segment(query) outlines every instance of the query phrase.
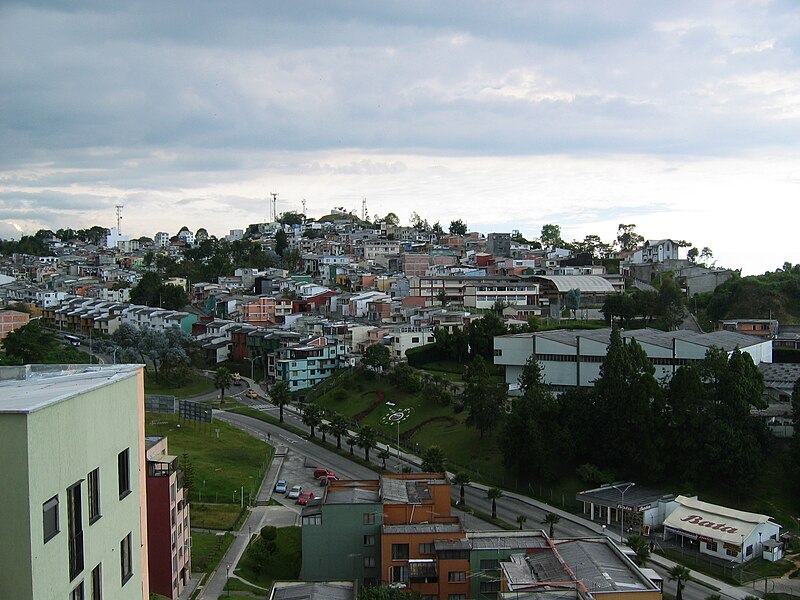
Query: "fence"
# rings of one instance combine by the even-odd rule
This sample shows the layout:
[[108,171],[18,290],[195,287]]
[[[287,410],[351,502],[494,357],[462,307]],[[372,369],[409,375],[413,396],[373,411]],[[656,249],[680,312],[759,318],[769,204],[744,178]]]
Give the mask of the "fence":
[[157,395],[145,394],[145,412],[173,414],[177,412],[177,404],[175,396],[163,395]]

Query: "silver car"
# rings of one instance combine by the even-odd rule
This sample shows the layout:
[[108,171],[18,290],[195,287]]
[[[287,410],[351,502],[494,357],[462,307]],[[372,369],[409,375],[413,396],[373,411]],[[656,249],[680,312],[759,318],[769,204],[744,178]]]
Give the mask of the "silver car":
[[302,491],[302,487],[299,485],[294,485],[290,490],[287,495],[288,499],[298,499]]

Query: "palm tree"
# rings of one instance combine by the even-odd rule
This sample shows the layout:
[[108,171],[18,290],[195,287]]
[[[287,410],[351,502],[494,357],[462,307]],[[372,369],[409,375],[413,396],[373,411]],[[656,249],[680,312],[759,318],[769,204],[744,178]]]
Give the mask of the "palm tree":
[[348,433],[348,419],[343,415],[338,413],[334,413],[330,420],[329,429],[330,434],[336,437],[337,441],[337,448],[341,450],[341,438]]
[[357,439],[351,435],[346,438],[345,442],[349,445],[350,454],[353,455],[354,451],[353,450],[357,442]]
[[471,483],[471,478],[467,473],[463,472],[459,472],[454,475],[452,480],[452,484],[460,486],[460,497],[459,504],[463,506],[465,503],[465,486]]
[[322,418],[322,408],[314,403],[309,403],[304,407],[302,419],[303,423],[310,428],[310,437],[315,438],[315,428],[321,424]]
[[497,518],[497,513],[496,500],[503,496],[502,490],[498,488],[490,488],[487,492],[487,498],[492,500],[492,518],[495,519]]
[[320,432],[322,436],[322,443],[326,442],[326,435],[330,430],[329,426],[326,422],[321,422],[318,427],[318,429]]
[[676,580],[677,583],[676,600],[682,600],[682,591],[685,586],[686,581],[690,580],[691,571],[683,565],[677,565],[671,569],[668,574],[670,580]]
[[270,390],[271,401],[279,407],[279,420],[282,424],[284,420],[284,406],[290,402],[291,398],[291,393],[287,382],[283,381],[277,381]]
[[523,525],[527,520],[527,516],[522,514],[517,516],[516,520],[519,525],[519,529],[521,530],[523,529]]
[[369,462],[369,453],[370,449],[375,447],[376,443],[376,433],[373,427],[365,424],[359,431],[357,435],[357,444],[360,448],[364,449],[366,462]]
[[437,473],[445,471],[444,463],[447,460],[443,450],[438,445],[432,445],[423,452],[422,457],[421,470],[424,472]]
[[640,567],[645,565],[650,553],[649,542],[645,537],[639,534],[633,534],[628,537],[627,542],[628,546],[635,552]]
[[220,389],[220,404],[224,403],[224,391],[231,386],[232,378],[230,371],[225,367],[220,367],[216,369],[214,377],[214,384],[215,388]]
[[391,454],[388,448],[388,447],[384,449],[378,454],[378,458],[382,459],[382,469],[386,471],[386,458],[390,458]]
[[553,539],[554,533],[554,526],[560,522],[560,516],[554,513],[546,513],[544,520],[540,523],[549,525],[549,537]]

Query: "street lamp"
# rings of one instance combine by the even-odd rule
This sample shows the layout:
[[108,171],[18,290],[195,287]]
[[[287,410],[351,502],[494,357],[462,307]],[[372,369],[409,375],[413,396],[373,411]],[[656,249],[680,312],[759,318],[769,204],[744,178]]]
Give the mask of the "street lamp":
[[742,585],[743,581],[743,574],[744,554],[745,550],[744,545],[744,534],[740,534],[741,538],[741,544],[740,551],[741,549],[740,572],[740,585]]
[[[611,484],[611,487],[621,492],[620,513],[620,543],[624,543],[624,514],[625,510],[624,505],[624,496],[626,491],[636,485],[632,481],[626,484]],[[623,490],[621,487],[623,485],[627,486]]]
[[254,380],[254,362],[259,357],[252,357],[252,358],[248,356],[249,357],[245,357],[251,364],[251,380],[255,381]]

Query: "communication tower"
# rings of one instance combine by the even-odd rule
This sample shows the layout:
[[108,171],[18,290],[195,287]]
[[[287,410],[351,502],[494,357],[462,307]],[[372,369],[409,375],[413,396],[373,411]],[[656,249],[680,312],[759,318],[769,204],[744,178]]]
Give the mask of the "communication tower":
[[117,234],[121,236],[122,234],[121,226],[122,214],[122,210],[124,207],[124,205],[115,205],[116,212],[117,228]]

